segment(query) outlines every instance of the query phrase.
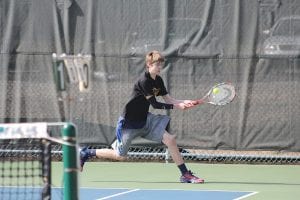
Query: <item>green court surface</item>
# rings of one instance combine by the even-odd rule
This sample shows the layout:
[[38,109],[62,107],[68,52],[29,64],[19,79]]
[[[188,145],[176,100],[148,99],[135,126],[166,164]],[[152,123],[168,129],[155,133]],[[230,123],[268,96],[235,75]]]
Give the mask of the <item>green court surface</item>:
[[[203,184],[183,184],[178,182],[179,176],[179,172],[176,166],[172,163],[128,162],[87,162],[84,168],[84,171],[79,174],[79,188],[97,188],[101,189],[110,188],[143,189],[169,189],[193,191],[197,190],[206,191],[243,191],[256,192],[258,193],[242,199],[253,200],[295,200],[300,198],[300,165],[263,165],[229,164],[207,164],[187,163],[187,166],[198,176],[204,178],[206,182]],[[62,162],[53,162],[52,167],[52,183],[54,187],[61,187],[62,183]]]

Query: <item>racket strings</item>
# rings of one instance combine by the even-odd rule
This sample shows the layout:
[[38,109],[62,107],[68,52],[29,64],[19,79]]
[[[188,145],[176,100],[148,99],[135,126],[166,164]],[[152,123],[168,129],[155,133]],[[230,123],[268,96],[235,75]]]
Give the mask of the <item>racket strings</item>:
[[[235,91],[233,86],[228,84],[224,84],[222,85],[221,85],[214,87],[212,91],[209,96],[209,102],[216,105],[224,105],[232,101],[235,95]],[[213,91],[217,91],[217,92],[213,92]],[[217,90],[216,89],[217,87]]]

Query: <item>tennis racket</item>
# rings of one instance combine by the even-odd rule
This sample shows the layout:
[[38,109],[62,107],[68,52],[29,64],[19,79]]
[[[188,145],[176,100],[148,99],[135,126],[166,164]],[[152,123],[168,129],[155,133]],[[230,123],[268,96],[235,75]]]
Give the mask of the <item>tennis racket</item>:
[[203,103],[208,103],[214,105],[225,105],[231,102],[234,98],[236,94],[235,89],[235,88],[231,83],[227,82],[222,82],[224,83],[220,83],[212,87],[209,91],[203,98],[196,100],[196,103],[193,105],[197,105]]

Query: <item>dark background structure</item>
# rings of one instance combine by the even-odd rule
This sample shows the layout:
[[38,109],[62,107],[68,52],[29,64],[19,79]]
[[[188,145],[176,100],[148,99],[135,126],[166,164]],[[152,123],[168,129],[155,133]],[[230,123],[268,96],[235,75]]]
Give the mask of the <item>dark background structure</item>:
[[[205,94],[211,86],[219,82],[230,81],[236,86],[237,98],[230,104],[223,107],[204,105],[184,112],[177,110],[166,111],[150,110],[155,113],[167,114],[171,116],[171,133],[177,134],[179,146],[206,149],[253,150],[275,150],[300,151],[300,1],[294,0],[125,0],[0,0],[0,123],[47,121],[47,122],[72,121],[78,126],[79,143],[93,143],[109,145],[114,138],[114,129],[119,115],[128,99],[135,79],[145,70],[144,61],[145,52],[155,49],[161,51],[167,59],[161,74],[171,95],[179,99],[191,99],[198,98]],[[58,91],[54,80],[52,53],[60,54],[65,53],[69,55],[86,54],[91,55],[90,88],[84,92],[80,92],[77,85],[67,84],[67,91]],[[145,140],[137,140],[137,144],[153,145]]]

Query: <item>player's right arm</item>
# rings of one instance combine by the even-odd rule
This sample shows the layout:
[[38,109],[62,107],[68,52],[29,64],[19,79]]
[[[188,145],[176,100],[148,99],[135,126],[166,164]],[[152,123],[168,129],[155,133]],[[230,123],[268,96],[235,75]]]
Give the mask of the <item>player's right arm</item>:
[[146,96],[146,99],[149,101],[153,108],[158,109],[173,109],[174,107],[181,110],[186,110],[184,109],[188,108],[186,104],[182,102],[177,102],[173,104],[167,103],[165,103],[157,102],[155,96]]
[[155,97],[156,96],[150,95],[145,97],[152,106],[153,108],[158,109],[173,109],[174,105],[176,108],[175,104],[170,104],[158,102]]
[[184,109],[189,108],[193,106],[194,106],[194,101],[190,100],[178,100],[172,97],[168,94],[167,94],[163,96],[162,96],[164,100],[166,103],[170,103],[174,105],[176,108],[184,110]]
[[[143,79],[145,80],[140,80],[138,83],[138,87],[152,107],[156,109],[173,109],[174,107],[182,110],[186,108],[186,106],[183,102],[179,101],[174,101],[170,99],[170,102],[166,101],[166,103],[158,102],[155,95],[153,91],[153,86],[149,80],[150,79]],[[157,94],[156,95],[163,96],[163,97],[168,94],[164,86],[162,79],[161,80],[159,93]]]

